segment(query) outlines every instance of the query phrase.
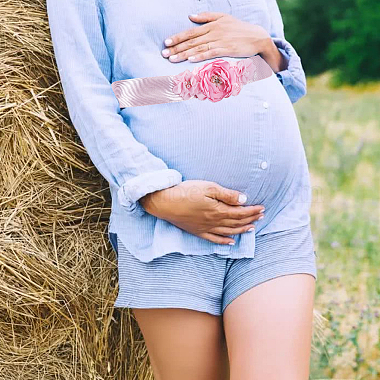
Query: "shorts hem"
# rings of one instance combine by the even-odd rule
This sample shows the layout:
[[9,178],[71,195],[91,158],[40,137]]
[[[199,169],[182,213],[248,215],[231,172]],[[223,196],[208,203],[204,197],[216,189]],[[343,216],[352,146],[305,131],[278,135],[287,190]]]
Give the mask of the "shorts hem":
[[180,308],[193,310],[201,312],[205,312],[217,316],[221,316],[221,303],[218,305],[208,305],[201,296],[190,296],[185,292],[180,292],[161,293],[156,291],[156,293],[134,293],[132,298],[125,295],[119,294],[114,304],[114,308]]
[[229,290],[227,294],[226,290],[223,297],[222,315],[223,314],[227,306],[231,303],[238,297],[247,291],[263,283],[273,279],[287,275],[296,274],[308,274],[313,276],[317,281],[317,269],[303,263],[292,268],[284,269],[283,266],[277,272],[273,272],[273,266],[268,268],[269,272],[264,272],[259,276],[256,271],[255,274],[257,281],[251,282],[252,277],[248,275],[249,271],[245,275],[246,282],[242,278],[237,290]]

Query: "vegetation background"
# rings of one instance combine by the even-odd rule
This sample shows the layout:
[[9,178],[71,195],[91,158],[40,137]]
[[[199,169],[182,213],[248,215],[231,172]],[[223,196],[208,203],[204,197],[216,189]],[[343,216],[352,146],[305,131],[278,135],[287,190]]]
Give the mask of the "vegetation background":
[[317,342],[320,352],[313,351],[311,379],[380,379],[380,112],[380,4],[379,0],[278,0],[283,17],[286,37],[300,54],[307,77],[308,95],[295,104],[311,172],[313,188],[312,221],[319,263],[319,276],[317,284],[316,306],[329,321],[324,332],[324,345]]
[[307,75],[321,74],[327,70],[334,70],[334,84],[339,85],[343,83],[355,84],[380,79],[380,35],[379,31],[380,19],[380,2],[376,0],[315,0],[311,1],[303,0],[277,0],[283,17],[287,39],[293,43],[302,59]]

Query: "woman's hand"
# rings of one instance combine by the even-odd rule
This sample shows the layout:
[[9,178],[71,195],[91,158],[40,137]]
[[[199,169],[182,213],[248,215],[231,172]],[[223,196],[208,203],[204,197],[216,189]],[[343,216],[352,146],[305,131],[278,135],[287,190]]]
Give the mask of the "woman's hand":
[[261,26],[242,21],[228,14],[219,12],[203,12],[195,16],[189,15],[191,21],[204,24],[168,37],[165,41],[167,48],[162,51],[162,55],[169,58],[170,62],[180,62],[187,59],[192,62],[196,62],[217,57],[229,56],[234,57],[247,57],[260,54],[267,62],[275,72],[281,71],[285,69],[287,65],[287,61],[278,50],[271,37],[267,31]]
[[243,233],[256,226],[251,223],[263,216],[264,207],[260,205],[250,206],[240,206],[239,199],[240,192],[235,190],[227,189],[212,181],[192,180],[186,180],[175,186],[165,189],[149,193],[139,200],[141,204],[147,212],[161,219],[166,220],[180,228],[188,232],[215,243],[224,244],[228,244],[235,241],[225,236]]

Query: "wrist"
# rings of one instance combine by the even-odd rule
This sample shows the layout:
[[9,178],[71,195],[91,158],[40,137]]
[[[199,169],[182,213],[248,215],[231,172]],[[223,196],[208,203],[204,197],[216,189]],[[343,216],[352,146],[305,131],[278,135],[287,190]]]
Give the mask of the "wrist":
[[274,72],[275,73],[282,71],[287,69],[287,61],[283,54],[281,53],[274,42],[272,38],[270,38],[270,39],[264,46],[260,54],[263,59],[269,64]]
[[156,200],[158,195],[158,193],[162,190],[158,191],[157,191],[149,193],[139,199],[138,201],[145,210],[148,213],[154,216],[158,217],[159,213],[159,208],[157,207],[158,205]]
[[147,209],[149,206],[149,194],[151,193],[149,193],[139,199],[138,201],[147,211]]
[[268,36],[262,39],[262,42],[261,47],[259,53],[263,58],[266,57],[268,58],[274,55],[277,48],[269,34],[268,35]]
[[170,200],[172,196],[171,191],[172,187],[167,188],[149,193],[139,199],[139,202],[148,213],[154,216],[162,219],[166,219],[168,211],[170,212]]

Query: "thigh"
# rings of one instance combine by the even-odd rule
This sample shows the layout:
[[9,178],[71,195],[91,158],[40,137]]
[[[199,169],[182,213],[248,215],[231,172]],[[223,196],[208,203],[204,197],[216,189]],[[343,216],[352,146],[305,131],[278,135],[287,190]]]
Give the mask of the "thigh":
[[278,277],[263,283],[245,292],[228,305],[224,313],[224,326],[230,360],[231,376],[230,380],[279,380],[307,380],[309,376],[312,332],[313,309],[315,285],[315,278],[309,274],[293,274]]
[[231,380],[257,380],[261,379],[272,380],[280,378],[284,380],[307,380],[309,375],[315,283],[317,276],[316,259],[310,225],[298,228],[256,236],[255,258],[247,258],[229,261],[225,284],[223,304],[225,333],[230,357]]
[[204,380],[228,380],[228,359],[222,319],[222,298],[226,259],[213,255],[184,255],[176,252],[165,255],[148,262],[142,262],[131,254],[117,237],[119,292],[114,306],[131,308],[143,335],[148,351],[149,357],[156,380]]
[[150,360],[156,380],[229,380],[228,356],[223,326],[223,317],[200,311],[178,308],[147,309],[137,308],[132,308],[134,314],[144,337]]

